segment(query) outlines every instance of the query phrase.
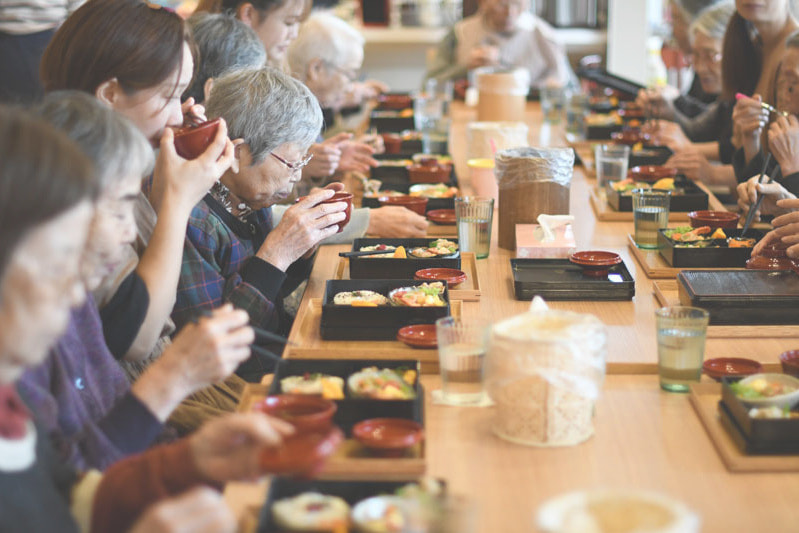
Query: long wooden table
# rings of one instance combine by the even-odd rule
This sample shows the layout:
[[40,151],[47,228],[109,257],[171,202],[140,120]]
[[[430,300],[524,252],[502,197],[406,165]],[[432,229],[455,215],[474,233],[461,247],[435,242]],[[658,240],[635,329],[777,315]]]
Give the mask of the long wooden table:
[[[730,474],[723,465],[685,395],[661,392],[657,384],[654,310],[659,307],[652,294],[653,285],[627,250],[627,235],[634,230],[631,222],[597,222],[587,200],[593,181],[577,166],[571,188],[571,211],[575,216],[574,230],[578,248],[610,250],[620,254],[636,280],[636,296],[632,302],[551,302],[550,307],[594,314],[609,327],[608,376],[597,410],[595,436],[583,444],[569,448],[542,449],[513,445],[490,434],[491,409],[441,407],[426,400],[426,432],[430,474],[447,480],[452,491],[469,496],[477,506],[477,528],[479,532],[532,532],[534,511],[544,500],[566,491],[604,486],[652,489],[671,494],[701,513],[705,531],[799,531],[799,477],[795,474]],[[480,302],[463,302],[463,315],[496,321],[525,311],[530,303],[515,300],[509,261],[515,254],[497,247],[496,213],[490,257],[477,263],[483,286]],[[799,338],[714,338],[707,341],[706,357],[736,356],[754,358],[775,368],[780,352],[799,347]],[[475,117],[474,110],[454,105],[450,147],[465,193],[470,191],[466,163],[466,127]],[[333,276],[342,246],[325,246],[320,250],[302,304],[323,294],[325,281]],[[526,118],[532,146],[564,146],[562,130],[544,125],[538,105],[530,104]],[[263,500],[263,485],[234,485],[228,488],[228,500],[241,514],[246,505],[259,505]],[[427,392],[440,387],[438,376],[424,376]],[[293,340],[302,343],[295,333]]]

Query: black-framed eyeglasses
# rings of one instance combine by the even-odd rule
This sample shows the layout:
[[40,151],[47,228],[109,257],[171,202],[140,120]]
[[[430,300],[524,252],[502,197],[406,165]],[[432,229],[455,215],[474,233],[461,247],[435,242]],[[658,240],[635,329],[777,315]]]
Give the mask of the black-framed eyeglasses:
[[309,154],[302,160],[296,163],[292,163],[279,156],[273,152],[270,152],[271,157],[272,156],[293,172],[298,172],[302,170],[306,166],[307,166],[313,157],[313,154]]

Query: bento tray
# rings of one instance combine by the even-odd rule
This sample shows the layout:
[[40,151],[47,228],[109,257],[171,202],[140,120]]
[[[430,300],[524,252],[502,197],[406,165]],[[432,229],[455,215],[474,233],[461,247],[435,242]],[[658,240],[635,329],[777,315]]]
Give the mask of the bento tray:
[[[363,420],[384,417],[411,419],[424,425],[424,393],[419,377],[421,368],[419,361],[410,359],[389,361],[374,359],[285,359],[277,364],[273,380],[269,390],[270,395],[281,394],[280,379],[292,376],[299,376],[309,373],[320,373],[343,378],[345,382],[345,400],[334,400],[338,408],[333,418],[334,424],[341,428],[347,437],[351,436],[352,426]],[[372,367],[393,369],[406,368],[417,370],[417,377],[415,385],[416,398],[412,400],[376,400],[351,397],[346,383],[349,376],[365,368]]]
[[785,419],[755,419],[750,417],[748,413],[749,409],[737,398],[726,380],[722,385],[722,396],[719,402],[719,413],[722,423],[735,441],[744,452],[751,454],[799,454],[799,418]]
[[396,112],[397,116],[387,116],[383,115],[391,112],[387,110],[372,112],[370,119],[370,127],[376,128],[379,133],[391,132],[392,133],[398,133],[407,130],[413,130],[415,126],[414,116],[404,117],[398,116],[400,112]]
[[677,275],[677,286],[681,304],[704,308],[710,312],[710,325],[776,325],[799,324],[799,275],[791,271],[774,272],[761,270],[720,270],[704,271],[684,270]]
[[285,533],[285,529],[276,525],[271,511],[273,503],[283,498],[292,497],[305,492],[317,492],[328,495],[342,497],[352,508],[359,502],[370,497],[391,494],[409,482],[373,481],[320,481],[316,480],[308,481],[294,480],[283,478],[274,478],[270,484],[266,500],[261,510],[258,529],[258,533]]
[[[663,234],[665,230],[661,229],[658,233],[658,251],[669,266],[677,268],[744,268],[747,260],[751,257],[752,248],[732,248],[726,247],[690,248],[676,246],[674,242]],[[740,237],[742,229],[724,229],[725,234],[729,237]],[[748,230],[747,235],[759,241],[764,236],[760,230]]]
[[624,262],[609,268],[608,278],[592,278],[584,275],[581,267],[572,263],[567,259],[517,259],[510,259],[513,275],[516,300],[530,300],[537,295],[550,300],[571,300],[575,301],[596,300],[631,300],[635,294],[635,283]]
[[[435,267],[461,269],[461,256],[459,250],[455,255],[436,258],[390,258],[350,257],[350,278],[355,279],[413,279],[416,270]],[[363,247],[381,244],[396,246],[402,245],[406,248],[406,252],[415,247],[426,246],[435,238],[426,238],[406,239],[360,238],[353,241],[352,251],[358,251]],[[458,238],[447,238],[454,242],[458,242]]]
[[436,320],[450,315],[449,295],[446,286],[441,296],[446,305],[441,307],[409,307],[399,306],[357,307],[332,304],[335,294],[340,292],[360,290],[371,290],[387,296],[390,291],[397,288],[421,285],[426,282],[409,279],[360,279],[356,280],[327,280],[322,304],[322,312],[320,324],[320,336],[326,340],[394,340],[399,329],[405,326],[415,324],[433,324]]
[[[684,189],[684,194],[671,195],[669,209],[670,212],[688,212],[698,210],[704,210],[708,209],[709,196],[694,183],[683,176],[679,176],[675,181],[675,186]],[[633,208],[632,195],[626,195],[614,190],[609,183],[606,187],[607,202],[615,211],[632,212]]]
[[620,132],[623,128],[623,124],[601,125],[588,125],[586,128],[586,140],[595,140],[599,141],[604,140],[610,140],[613,133]]

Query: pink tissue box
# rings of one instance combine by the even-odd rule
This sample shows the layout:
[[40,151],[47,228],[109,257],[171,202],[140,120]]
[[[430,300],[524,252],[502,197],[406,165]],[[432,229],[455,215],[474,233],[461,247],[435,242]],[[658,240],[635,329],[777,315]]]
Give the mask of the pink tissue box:
[[543,233],[538,224],[516,224],[516,257],[521,258],[566,258],[576,251],[576,245],[571,224],[558,227],[554,230],[555,240],[548,242],[541,242]]

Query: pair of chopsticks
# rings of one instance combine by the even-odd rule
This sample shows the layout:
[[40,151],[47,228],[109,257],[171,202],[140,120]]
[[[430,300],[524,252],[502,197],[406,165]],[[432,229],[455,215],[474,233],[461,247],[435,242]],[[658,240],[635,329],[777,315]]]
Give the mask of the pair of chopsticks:
[[[258,345],[260,343],[275,343],[289,345],[295,345],[295,343],[284,337],[275,333],[253,326],[249,326],[253,329],[256,338],[255,342],[250,345],[251,351],[268,359],[278,362],[282,361],[282,357],[269,350]],[[195,321],[202,317],[208,317],[212,316],[211,310],[204,310],[200,312]]]
[[[784,117],[790,116],[790,113],[786,111],[781,111],[777,109],[769,104],[761,101],[759,105],[760,107],[769,111],[772,113],[775,113]],[[736,100],[739,100],[743,98],[750,98],[742,93],[736,93]]]
[[347,258],[354,257],[359,257],[375,255],[386,254],[392,254],[395,250],[373,250],[369,251],[359,251],[343,252],[339,252],[338,256]]
[[[750,226],[756,213],[759,209],[765,196],[764,194],[760,194],[754,204],[750,206],[745,222],[741,232],[741,237],[744,237]],[[762,184],[767,168],[771,161],[771,154],[770,152],[766,154],[763,166],[758,180],[758,184]],[[769,183],[773,180],[769,176],[769,180],[764,183]]]

